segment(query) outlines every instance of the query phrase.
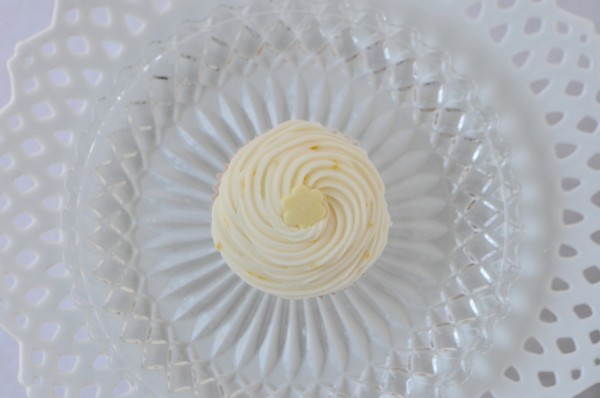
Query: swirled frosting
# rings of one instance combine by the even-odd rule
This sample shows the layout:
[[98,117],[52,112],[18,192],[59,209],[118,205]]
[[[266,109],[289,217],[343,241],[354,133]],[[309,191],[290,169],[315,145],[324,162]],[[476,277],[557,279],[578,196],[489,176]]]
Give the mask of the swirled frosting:
[[381,177],[365,151],[340,133],[330,131],[319,124],[302,121],[289,121],[254,139],[237,152],[222,176],[212,211],[211,229],[215,245],[230,268],[249,284],[265,292],[290,299],[310,298],[338,291],[354,283],[381,254],[387,241],[390,220],[384,196],[385,190]]

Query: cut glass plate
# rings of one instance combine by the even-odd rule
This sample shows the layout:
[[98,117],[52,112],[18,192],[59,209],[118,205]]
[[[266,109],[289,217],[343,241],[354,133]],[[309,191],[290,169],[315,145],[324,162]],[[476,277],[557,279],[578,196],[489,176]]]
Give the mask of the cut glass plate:
[[[516,275],[516,250],[519,237],[516,208],[520,192],[510,171],[510,150],[497,138],[495,113],[480,104],[476,87],[468,78],[453,71],[452,62],[442,50],[425,46],[415,30],[394,26],[372,11],[358,11],[339,3],[254,1],[241,8],[218,8],[208,20],[183,22],[177,35],[151,46],[144,62],[123,72],[114,92],[97,109],[93,126],[78,146],[78,160],[69,177],[70,199],[64,222],[69,231],[68,262],[92,307],[91,317],[129,368],[141,368],[148,385],[166,383],[170,392],[184,396],[282,396],[315,397],[434,396],[450,382],[465,379],[470,354],[491,344],[493,323],[507,310],[507,288]],[[210,211],[218,176],[235,152],[251,139],[292,118],[314,121],[347,134],[365,148],[386,184],[386,198],[393,223],[385,251],[357,283],[339,293],[308,300],[284,300],[248,286],[225,265],[210,236]]]

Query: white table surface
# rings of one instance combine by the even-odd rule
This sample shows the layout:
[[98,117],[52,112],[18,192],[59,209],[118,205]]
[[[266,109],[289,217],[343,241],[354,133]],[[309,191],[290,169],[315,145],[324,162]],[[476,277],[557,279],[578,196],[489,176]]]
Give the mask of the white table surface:
[[[7,60],[12,54],[15,44],[19,41],[25,39],[49,25],[51,18],[54,0],[0,0],[0,107],[4,106],[10,98],[10,85],[5,65]],[[15,341],[0,327],[0,398],[26,398],[24,390],[17,380],[18,356],[18,347]],[[568,10],[594,20],[597,29],[600,33],[600,0],[557,0],[562,7]],[[579,398],[600,398],[600,388],[576,396]]]

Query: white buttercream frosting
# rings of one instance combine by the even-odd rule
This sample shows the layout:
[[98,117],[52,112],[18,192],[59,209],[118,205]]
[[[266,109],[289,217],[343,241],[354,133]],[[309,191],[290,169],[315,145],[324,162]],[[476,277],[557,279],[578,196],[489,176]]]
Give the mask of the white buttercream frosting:
[[385,189],[381,177],[365,151],[342,134],[328,130],[319,124],[302,121],[289,121],[259,136],[241,148],[233,158],[222,176],[212,211],[212,236],[215,244],[230,268],[249,284],[265,292],[290,299],[310,298],[336,292],[354,283],[381,254],[387,241],[390,220],[384,195]]

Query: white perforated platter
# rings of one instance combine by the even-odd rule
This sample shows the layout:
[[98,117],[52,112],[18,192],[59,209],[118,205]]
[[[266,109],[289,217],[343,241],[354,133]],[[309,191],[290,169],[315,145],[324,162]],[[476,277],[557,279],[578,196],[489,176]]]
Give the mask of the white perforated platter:
[[[385,10],[389,19],[414,28],[429,43],[449,54],[453,66],[476,81],[482,102],[499,113],[499,131],[514,151],[512,166],[524,193],[519,217],[525,226],[525,237],[520,254],[522,275],[511,291],[512,310],[493,330],[493,346],[471,360],[471,377],[463,384],[419,395],[409,384],[398,388],[409,396],[445,395],[452,397],[573,396],[599,382],[600,351],[598,322],[600,237],[599,224],[600,193],[597,181],[600,169],[600,141],[598,137],[599,79],[597,69],[600,41],[588,24],[558,10],[551,1],[407,1],[396,4],[382,0],[370,5]],[[1,114],[0,165],[2,230],[0,236],[1,271],[0,312],[3,326],[19,340],[22,351],[20,377],[31,397],[188,396],[216,396],[223,394],[205,378],[191,390],[177,391],[190,373],[180,372],[174,350],[170,355],[171,371],[146,369],[144,375],[131,365],[138,361],[137,352],[115,343],[108,327],[87,314],[86,301],[98,291],[72,291],[74,278],[64,266],[65,231],[60,228],[62,209],[68,197],[64,183],[67,169],[74,164],[75,146],[93,119],[91,113],[100,98],[114,94],[114,81],[124,68],[140,64],[151,42],[170,38],[184,19],[201,20],[219,3],[185,1],[123,2],[109,7],[101,2],[58,1],[54,24],[49,30],[20,46],[9,67],[13,83],[14,99]],[[293,389],[280,391],[280,396],[296,396]],[[250,389],[237,396],[253,396]]]

